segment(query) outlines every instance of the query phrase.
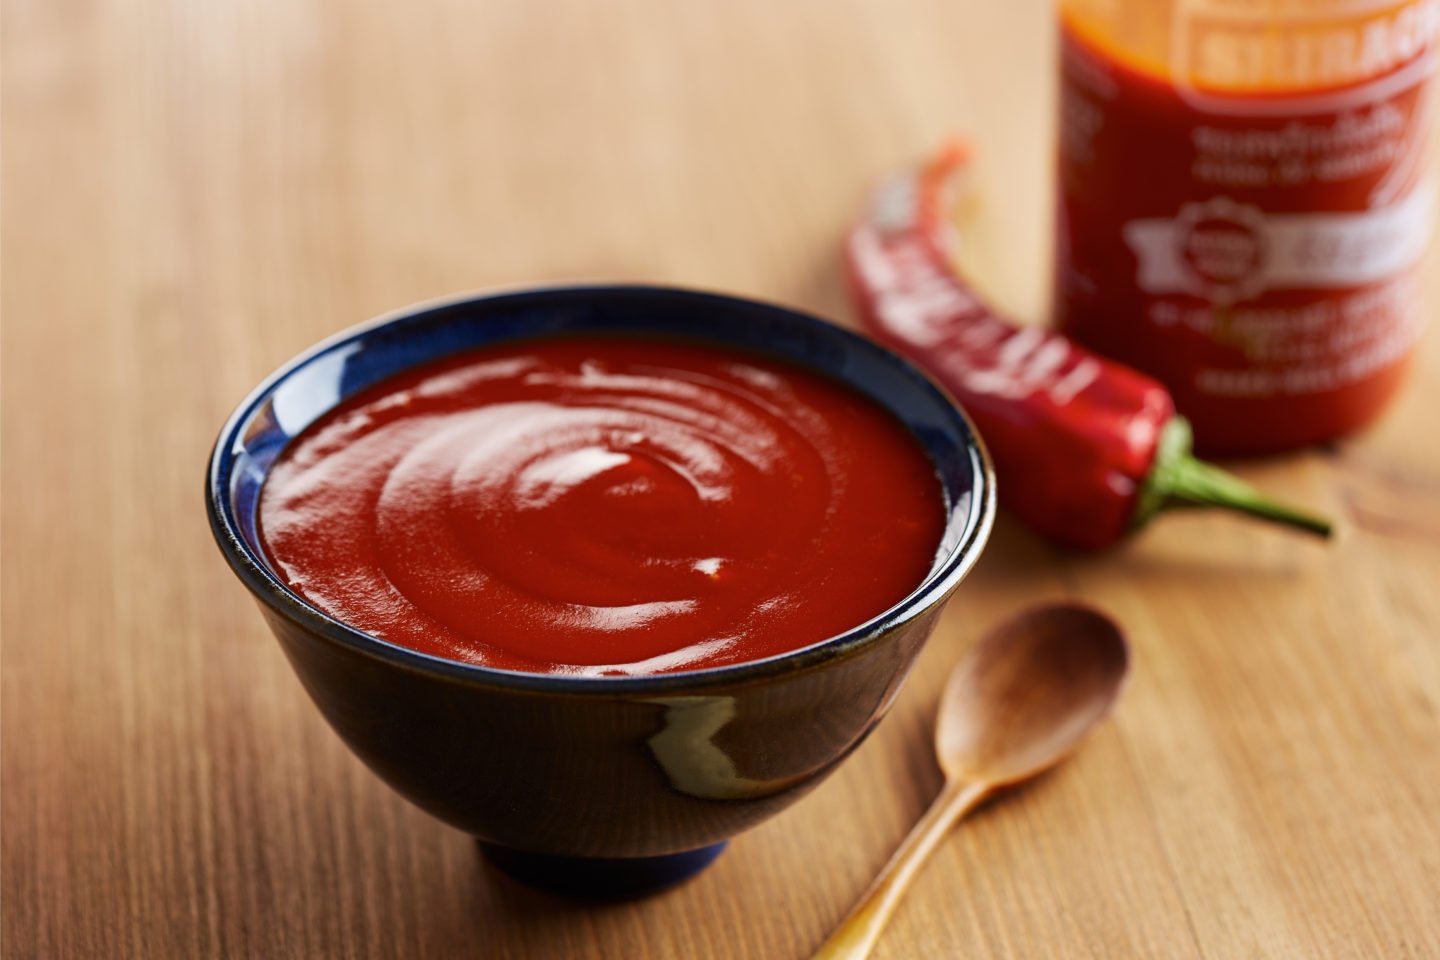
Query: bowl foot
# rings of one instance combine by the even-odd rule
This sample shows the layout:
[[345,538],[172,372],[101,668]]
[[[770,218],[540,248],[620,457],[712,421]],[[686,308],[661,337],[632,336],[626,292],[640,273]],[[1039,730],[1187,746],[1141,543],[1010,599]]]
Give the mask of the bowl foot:
[[662,856],[634,858],[587,858],[531,853],[482,842],[478,845],[489,860],[514,880],[549,893],[593,901],[621,900],[642,897],[675,885],[700,872],[718,857],[729,841],[724,841],[696,850]]

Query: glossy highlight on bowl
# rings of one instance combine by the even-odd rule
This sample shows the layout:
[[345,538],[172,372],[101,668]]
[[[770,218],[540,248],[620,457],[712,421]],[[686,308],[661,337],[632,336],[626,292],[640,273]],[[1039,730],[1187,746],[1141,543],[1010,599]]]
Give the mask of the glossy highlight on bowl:
[[[978,557],[994,515],[994,485],[984,453],[968,422],[941,390],[904,361],[860,336],[796,311],[737,298],[668,288],[615,286],[536,289],[446,300],[401,311],[318,344],[266,380],[236,411],[217,440],[206,481],[207,508],[220,551],[253,595],[307,690],[333,728],[376,773],[423,809],[477,836],[505,870],[531,883],[592,896],[631,896],[679,878],[709,861],[702,852],[791,803],[819,781],[861,741],[890,705],[942,606]],[[266,564],[256,529],[256,507],[267,472],[290,440],[340,401],[396,373],[483,344],[568,333],[650,335],[753,350],[803,365],[854,386],[902,420],[935,464],[947,501],[941,552],[925,581],[899,603],[865,624],[800,650],[727,666],[647,676],[579,677],[515,672],[446,660],[385,642],[331,618],[290,591]]]

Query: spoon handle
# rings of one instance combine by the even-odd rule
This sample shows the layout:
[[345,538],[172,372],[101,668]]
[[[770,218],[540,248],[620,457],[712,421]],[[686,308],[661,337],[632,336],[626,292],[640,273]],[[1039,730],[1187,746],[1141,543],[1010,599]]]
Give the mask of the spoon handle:
[[947,780],[941,791],[843,922],[814,954],[813,960],[861,960],[868,956],[902,897],[929,856],[944,838],[951,827],[991,792],[989,785]]

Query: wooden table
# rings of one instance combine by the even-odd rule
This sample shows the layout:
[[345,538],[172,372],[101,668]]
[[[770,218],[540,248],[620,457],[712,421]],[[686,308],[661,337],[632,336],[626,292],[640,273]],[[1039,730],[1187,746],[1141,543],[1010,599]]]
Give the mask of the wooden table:
[[945,844],[884,937],[878,957],[1434,958],[1440,955],[1440,475],[1440,337],[1432,332],[1408,391],[1378,427],[1335,448],[1240,469],[1259,486],[1335,513],[1344,530],[1330,546],[1218,515],[1170,516],[1125,548],[1094,559],[1058,554],[1007,520],[944,620],[890,718],[841,771],[792,810],[738,840],[712,870],[677,891],[634,905],[581,908],[515,887],[481,863],[472,842],[409,806],[367,773],[322,722],[211,541],[199,497],[202,465],[222,418],[259,377],[317,338],[389,308],[459,289],[575,278],[644,279],[739,291],[849,319],[838,273],[837,241],[868,180],[963,128],[982,146],[969,265],[998,300],[1026,318],[1043,315],[1049,222],[1053,51],[1049,4],[910,0],[451,2],[78,3],[6,0],[3,57],[3,948],[12,957],[804,957],[841,916],[939,786],[928,731],[944,672],[979,631],[1028,602],[1075,596],[1113,611],[1133,635],[1137,675],[1117,715],[1064,770],[985,810]]

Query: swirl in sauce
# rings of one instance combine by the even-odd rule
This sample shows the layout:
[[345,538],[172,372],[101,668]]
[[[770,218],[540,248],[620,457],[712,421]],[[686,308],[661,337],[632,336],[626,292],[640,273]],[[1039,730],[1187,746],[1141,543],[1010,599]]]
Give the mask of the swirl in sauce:
[[522,671],[602,675],[656,673],[760,659],[834,636],[879,614],[917,587],[932,565],[944,522],[942,491],[933,465],[902,423],[850,387],[773,359],[681,342],[569,336],[496,345],[417,368],[350,398],[291,443],[269,475],[260,504],[260,534],[273,566],[296,593],[332,616],[390,642],[451,659]]

